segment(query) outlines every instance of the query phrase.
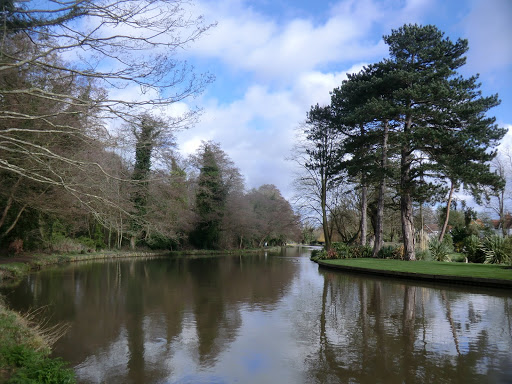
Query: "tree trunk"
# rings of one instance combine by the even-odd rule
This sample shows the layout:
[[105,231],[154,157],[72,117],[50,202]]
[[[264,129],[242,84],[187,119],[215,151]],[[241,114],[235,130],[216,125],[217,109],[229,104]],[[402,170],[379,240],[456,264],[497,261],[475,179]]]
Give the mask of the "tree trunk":
[[[365,247],[367,238],[367,221],[368,199],[368,189],[365,175],[363,173],[361,176],[361,214],[360,229],[361,235],[360,244]],[[360,124],[360,133],[363,138],[365,134],[365,129],[363,124]],[[365,154],[368,150],[368,147],[365,143],[363,146],[363,151]]]
[[451,182],[451,186],[448,198],[446,210],[446,216],[443,225],[442,230],[439,237],[439,241],[442,242],[448,225],[450,213],[450,208],[452,200],[452,198],[455,186],[455,185],[452,179]]
[[381,169],[382,174],[379,186],[379,190],[377,206],[377,214],[375,234],[375,238],[374,247],[372,253],[372,257],[377,257],[378,254],[383,245],[383,224],[384,206],[384,202],[386,183],[386,176],[385,172],[387,165],[387,150],[389,130],[389,124],[387,120],[384,123],[384,128],[382,144]]
[[[404,251],[404,258],[411,261],[416,260],[415,253],[414,223],[413,218],[413,204],[411,190],[412,182],[410,172],[411,174],[412,158],[408,144],[404,142],[401,152],[401,164],[400,187],[401,198],[400,201],[401,217]],[[406,136],[406,140],[412,124],[412,118],[409,116],[407,120],[404,132]]]
[[360,243],[362,246],[366,246],[367,236],[367,221],[368,199],[368,188],[365,184],[364,180],[362,177],[361,200],[361,213],[360,230],[361,236]]
[[508,234],[508,230],[506,227],[506,218],[504,206],[504,194],[505,190],[503,188],[500,192],[498,202],[499,200],[499,219],[503,237],[507,236]]
[[321,198],[322,220],[322,224],[325,244],[324,247],[327,252],[331,247],[331,234],[329,228],[327,214],[327,201],[326,203],[327,197],[327,183],[325,179],[326,178],[322,178],[321,185]]

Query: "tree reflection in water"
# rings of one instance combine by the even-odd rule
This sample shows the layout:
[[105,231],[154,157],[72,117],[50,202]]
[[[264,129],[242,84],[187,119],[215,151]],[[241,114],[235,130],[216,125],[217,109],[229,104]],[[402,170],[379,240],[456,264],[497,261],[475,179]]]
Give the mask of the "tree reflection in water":
[[324,282],[322,298],[322,312],[319,316],[320,339],[318,355],[308,361],[312,377],[318,383],[352,382],[356,383],[443,382],[484,383],[509,382],[512,377],[505,372],[511,365],[512,338],[510,311],[512,302],[508,293],[493,290],[491,295],[479,294],[477,288],[471,288],[469,292],[460,288],[451,288],[395,282],[391,280],[366,278],[323,270]]
[[55,353],[73,363],[80,383],[257,383],[268,382],[291,383],[440,383],[444,382],[491,383],[507,382],[504,372],[511,367],[510,354],[512,347],[512,294],[505,291],[426,285],[346,274],[320,269],[306,255],[287,250],[283,257],[261,255],[114,261],[77,264],[31,275],[15,289],[3,289],[12,308],[21,310],[50,305],[52,322],[70,322],[73,328],[57,343]]

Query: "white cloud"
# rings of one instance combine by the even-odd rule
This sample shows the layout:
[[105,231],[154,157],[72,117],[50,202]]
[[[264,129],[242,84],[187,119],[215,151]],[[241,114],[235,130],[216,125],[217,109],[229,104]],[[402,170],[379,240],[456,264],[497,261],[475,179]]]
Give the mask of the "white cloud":
[[508,148],[512,148],[512,124],[505,124],[500,126],[507,129],[508,131],[502,140],[501,143],[498,148],[499,150],[503,150]]
[[326,104],[330,101],[329,92],[346,78],[346,72],[354,73],[360,70],[364,64],[358,64],[345,71],[337,73],[306,72],[299,76],[293,87],[281,90],[273,90],[261,85],[254,85],[248,88],[243,98],[222,105],[217,100],[209,100],[200,123],[192,129],[178,134],[178,140],[182,152],[187,155],[195,152],[202,140],[212,140],[220,143],[222,148],[232,159],[245,177],[249,188],[257,187],[263,184],[275,184],[287,198],[291,198],[293,194],[291,186],[295,164],[285,159],[290,157],[296,134],[295,130],[305,119],[310,106],[317,103]]
[[280,26],[273,20],[267,19],[249,9],[237,9],[224,15],[225,7],[204,2],[205,12],[218,20],[218,26],[191,48],[192,53],[202,57],[217,58],[236,70],[249,71],[261,80],[277,80],[281,82],[289,82],[305,71],[310,71],[332,63],[353,60],[360,61],[369,57],[381,58],[388,51],[380,39],[374,40],[368,38],[368,33],[375,22],[383,17],[372,1],[345,1],[332,8],[328,20],[317,25],[308,19],[293,19]]
[[468,53],[468,64],[478,72],[483,73],[498,69],[510,68],[512,64],[512,25],[511,21],[512,13],[512,2],[509,0],[477,0],[470,14],[465,19],[463,23],[466,34],[468,38],[470,49]]

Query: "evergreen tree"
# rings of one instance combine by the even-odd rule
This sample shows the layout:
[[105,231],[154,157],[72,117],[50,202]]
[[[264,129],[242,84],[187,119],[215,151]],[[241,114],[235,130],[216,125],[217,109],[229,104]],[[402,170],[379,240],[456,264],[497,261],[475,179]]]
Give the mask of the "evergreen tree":
[[199,217],[199,221],[196,228],[191,235],[191,241],[196,246],[205,249],[216,249],[219,244],[222,220],[224,214],[227,195],[220,168],[215,157],[215,153],[209,144],[205,144],[203,150],[201,162],[201,167],[198,182],[198,189],[196,195],[196,213]]
[[149,191],[149,180],[151,169],[151,159],[158,139],[162,134],[165,127],[164,121],[148,114],[144,114],[132,123],[132,132],[136,139],[134,171],[132,175],[133,187],[131,198],[134,208],[131,226],[131,244],[132,250],[135,246],[136,240],[144,238],[148,235],[147,230],[144,229],[144,223],[146,219]]
[[453,171],[461,181],[465,181],[474,186],[497,181],[490,175],[488,162],[496,154],[488,149],[494,147],[506,132],[494,124],[495,119],[484,114],[491,108],[499,104],[497,96],[481,97],[476,75],[466,80],[457,74],[457,69],[465,63],[464,55],[468,48],[467,41],[459,39],[454,43],[447,38],[434,26],[406,25],[384,37],[385,42],[389,45],[391,59],[386,62],[392,66],[397,87],[393,89],[392,96],[395,120],[399,127],[400,165],[400,194],[402,230],[404,239],[405,259],[415,260],[415,249],[413,210],[413,202],[420,179],[425,173],[432,172],[432,176],[439,176],[443,170]]
[[[350,155],[343,163],[350,176],[360,178],[362,194],[360,231],[362,239],[361,244],[365,244],[366,231],[367,191],[368,186],[374,185],[378,196],[375,217],[375,237],[373,253],[375,257],[383,244],[383,230],[384,196],[386,188],[386,179],[390,176],[389,161],[389,137],[393,127],[391,121],[394,115],[390,97],[394,84],[390,66],[383,63],[379,63],[366,67],[358,73],[348,75],[348,80],[343,82],[341,87],[334,89],[331,96],[331,105],[334,111],[339,128],[347,134],[343,150]],[[353,128],[347,132],[347,127]]]
[[[485,116],[489,109],[499,104],[497,95],[482,98],[476,76],[465,79],[456,72],[465,62],[464,54],[467,50],[467,41],[459,39],[454,43],[434,26],[405,25],[384,38],[390,49],[390,59],[370,66],[357,74],[349,76],[348,80],[332,93],[332,107],[340,127],[348,136],[345,145],[345,152],[352,154],[346,164],[349,174],[361,173],[366,182],[376,182],[379,186],[379,195],[385,191],[385,179],[390,173],[389,162],[399,163],[399,178],[398,189],[405,254],[405,259],[415,260],[415,239],[413,207],[413,201],[424,201],[444,187],[444,181],[449,180],[457,184],[463,183],[478,198],[485,185],[500,186],[501,180],[489,170],[489,162],[495,155],[493,149],[506,131],[496,126],[494,118]],[[374,256],[382,243],[382,219],[377,227]],[[382,198],[378,210],[377,218],[382,218],[383,204]]]

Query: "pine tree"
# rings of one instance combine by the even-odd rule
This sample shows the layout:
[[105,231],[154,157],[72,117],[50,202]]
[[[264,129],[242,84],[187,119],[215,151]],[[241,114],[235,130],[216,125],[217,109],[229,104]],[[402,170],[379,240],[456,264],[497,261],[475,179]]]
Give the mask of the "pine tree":
[[202,163],[198,181],[198,189],[196,195],[196,213],[199,217],[199,221],[196,228],[191,235],[191,242],[198,247],[205,249],[214,249],[218,247],[220,236],[222,220],[224,214],[227,195],[227,191],[222,178],[222,173],[216,160],[215,155],[210,145],[206,144],[203,150],[201,162]]
[[390,60],[386,62],[392,66],[397,86],[392,92],[393,108],[396,112],[395,119],[400,128],[399,136],[400,156],[400,195],[402,230],[404,239],[405,259],[415,260],[415,247],[413,213],[413,201],[420,176],[430,171],[434,174],[445,170],[451,171],[462,181],[474,186],[482,183],[497,182],[490,175],[488,162],[495,154],[488,149],[494,147],[506,132],[494,124],[495,119],[484,115],[489,109],[499,104],[497,95],[482,98],[476,76],[466,79],[458,75],[457,71],[465,62],[464,55],[468,48],[467,41],[459,39],[454,43],[447,38],[434,26],[405,25],[384,38],[390,49]]

